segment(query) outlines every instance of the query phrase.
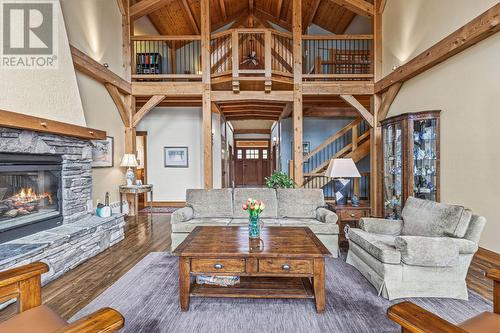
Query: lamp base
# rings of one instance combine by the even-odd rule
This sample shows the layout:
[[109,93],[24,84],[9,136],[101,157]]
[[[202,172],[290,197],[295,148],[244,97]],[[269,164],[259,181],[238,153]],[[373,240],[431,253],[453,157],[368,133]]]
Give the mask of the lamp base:
[[132,168],[128,168],[127,172],[125,177],[127,186],[132,186],[134,183],[135,178],[135,174]]
[[347,197],[349,192],[350,186],[349,187],[350,179],[345,179],[339,178],[334,180],[335,198],[336,204],[339,205],[346,205],[347,203]]

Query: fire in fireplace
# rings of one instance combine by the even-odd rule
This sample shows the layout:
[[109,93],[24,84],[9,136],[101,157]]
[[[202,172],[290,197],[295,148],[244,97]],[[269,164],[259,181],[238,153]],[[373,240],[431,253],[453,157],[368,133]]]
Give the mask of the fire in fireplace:
[[61,204],[62,200],[61,183],[62,160],[60,156],[48,155],[14,154],[2,154],[0,156],[0,242],[2,242],[36,232],[54,227],[62,223]]

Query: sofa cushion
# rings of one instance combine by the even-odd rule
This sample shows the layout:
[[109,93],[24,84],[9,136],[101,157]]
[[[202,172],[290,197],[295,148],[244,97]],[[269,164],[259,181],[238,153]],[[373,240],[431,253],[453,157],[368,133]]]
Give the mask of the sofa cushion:
[[233,213],[232,194],[232,189],[217,189],[213,190],[195,189],[188,189],[186,197],[186,205],[192,207],[194,211],[194,218],[221,217],[231,218]]
[[183,222],[172,224],[172,232],[177,233],[188,233],[194,230],[195,227],[200,226],[226,226],[230,223],[231,219],[229,218],[196,218],[187,222]]
[[470,222],[472,212],[462,206],[446,204],[409,197],[402,212],[402,217],[404,222],[402,235],[437,237],[449,236],[461,238],[464,237]]
[[395,248],[395,236],[378,234],[369,233],[357,228],[349,228],[348,239],[353,242],[381,262],[389,264],[400,264],[401,260],[401,252]]
[[278,207],[278,218],[308,218],[312,219],[316,218],[316,209],[319,207],[325,206],[323,191],[320,189],[277,189]]
[[277,218],[277,203],[276,190],[267,188],[236,188],[234,191],[234,209],[233,218],[248,218],[248,213],[242,209],[242,205],[246,203],[248,198],[252,198],[264,202],[265,208],[261,215],[262,218]]
[[315,219],[296,219],[289,218],[285,219],[280,219],[279,222],[282,227],[308,227],[316,234],[339,234],[339,228],[337,224],[331,223],[327,223],[321,222]]
[[0,324],[0,333],[11,333],[15,332],[20,333],[52,333],[68,325],[66,321],[59,316],[52,310],[44,305],[39,306],[18,314],[14,316],[10,319],[1,323]]

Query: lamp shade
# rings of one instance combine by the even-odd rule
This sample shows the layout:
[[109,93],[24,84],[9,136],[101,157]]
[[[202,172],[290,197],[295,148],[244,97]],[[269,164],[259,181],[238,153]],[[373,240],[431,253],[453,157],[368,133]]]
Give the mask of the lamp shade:
[[136,158],[134,154],[124,154],[122,159],[121,162],[120,166],[125,167],[137,167],[138,165],[137,159]]
[[335,159],[332,159],[329,164],[327,171],[325,173],[325,177],[336,178],[357,178],[361,177],[361,176],[354,162],[351,158],[339,158]]

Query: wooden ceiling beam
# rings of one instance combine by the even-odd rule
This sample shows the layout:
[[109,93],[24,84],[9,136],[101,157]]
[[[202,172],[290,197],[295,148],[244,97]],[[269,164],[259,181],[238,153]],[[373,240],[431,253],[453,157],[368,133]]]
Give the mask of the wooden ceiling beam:
[[131,94],[131,84],[116,74],[81,51],[74,46],[70,45],[71,53],[73,62],[75,69],[84,74],[89,76],[98,81],[104,84],[108,83],[114,86],[122,93],[127,94]]
[[136,127],[139,123],[144,117],[148,113],[162,101],[167,97],[164,95],[154,95],[144,104],[138,112],[133,115],[133,127]]
[[114,85],[107,83],[105,84],[104,84],[118,111],[123,123],[125,127],[130,127],[130,117],[129,113],[121,96],[118,90]]
[[321,0],[313,0],[312,6],[311,6],[307,16],[304,21],[302,29],[304,34],[306,32],[308,28],[312,23],[319,7]]
[[374,125],[374,118],[372,114],[353,96],[351,95],[340,95],[340,97],[357,110],[359,113],[369,124],[372,128]]
[[278,21],[281,17],[281,14],[283,6],[283,0],[277,0],[276,3],[276,8],[275,15],[278,19]]
[[130,16],[131,20],[136,20],[143,16],[150,14],[155,11],[163,7],[169,2],[172,0],[143,0],[141,1],[136,3],[130,7]]
[[212,90],[211,93],[212,96],[211,99],[216,102],[233,101],[237,102],[240,101],[260,101],[289,102],[293,100],[293,91],[281,91],[275,90],[267,93],[263,91],[241,91],[238,93],[234,93],[231,91],[216,91]]
[[368,17],[373,17],[373,16],[375,12],[374,5],[364,0],[329,0],[334,2],[338,5],[347,9],[359,15],[365,16]]
[[260,18],[263,19],[268,20],[268,21],[280,26],[285,29],[289,31],[291,31],[292,27],[292,25],[286,21],[282,19],[269,14],[267,12],[263,11],[258,8],[255,9],[255,14],[260,15]]
[[389,88],[383,95],[381,104],[379,109],[378,112],[377,120],[380,121],[384,120],[386,118],[390,108],[394,100],[397,95],[403,84],[403,82],[399,82],[389,87]]
[[233,133],[236,135],[239,134],[271,134],[271,130],[269,129],[234,129]]
[[249,104],[250,105],[242,106],[222,106],[221,109],[225,112],[238,111],[251,109],[253,110],[272,111],[281,113],[283,109],[283,107],[270,107],[266,106]]
[[483,40],[496,33],[500,30],[500,2],[485,12],[469,22],[437,43],[421,53],[380,80],[375,85],[375,91],[378,93],[386,90],[393,84],[406,81],[422,73],[440,63],[461,52]]
[[218,1],[221,13],[224,21],[227,21],[228,17],[227,18],[227,13],[225,4],[225,0],[220,0]]
[[244,115],[232,116],[227,116],[225,117],[227,121],[234,120],[279,120],[279,117],[277,116],[270,116],[258,115],[246,114],[242,114]]
[[187,2],[187,0],[180,0],[182,3],[182,7],[189,21],[194,33],[198,35],[200,34],[200,30],[198,25],[196,21],[189,5]]
[[384,12],[386,4],[387,4],[387,0],[382,0],[378,1],[376,10],[377,10],[379,14],[382,14]]
[[121,15],[123,16],[127,14],[127,8],[124,6],[126,5],[124,1],[122,0],[116,0],[119,10]]

